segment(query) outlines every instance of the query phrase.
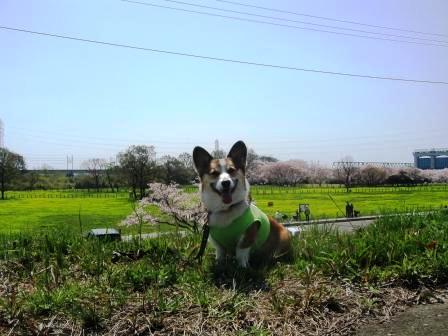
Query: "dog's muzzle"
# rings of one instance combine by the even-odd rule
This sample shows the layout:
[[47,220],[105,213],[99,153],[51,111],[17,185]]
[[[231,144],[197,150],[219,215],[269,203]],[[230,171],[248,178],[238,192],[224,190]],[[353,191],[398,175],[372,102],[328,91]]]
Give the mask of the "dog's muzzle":
[[236,189],[238,184],[238,180],[236,180],[235,179],[233,188],[229,188],[231,184],[230,181],[223,181],[221,184],[223,188],[221,192],[215,187],[214,183],[211,183],[210,185],[213,191],[217,193],[222,199],[223,203],[228,204],[232,203],[232,195],[233,193]]

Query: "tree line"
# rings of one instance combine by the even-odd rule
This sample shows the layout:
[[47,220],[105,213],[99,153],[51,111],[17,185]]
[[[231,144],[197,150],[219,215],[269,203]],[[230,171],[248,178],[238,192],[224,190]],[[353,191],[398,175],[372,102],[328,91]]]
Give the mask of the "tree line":
[[[135,199],[140,199],[145,196],[148,182],[175,183],[181,185],[185,185],[197,183],[197,175],[194,170],[192,156],[188,153],[183,153],[177,156],[166,155],[156,159],[155,146],[134,145],[119,153],[114,161],[101,158],[92,158],[82,162],[81,167],[88,173],[77,175],[53,174],[50,169],[43,169],[38,172],[26,169],[24,157],[4,148],[0,148],[0,193],[2,200],[6,190],[87,189],[99,191],[106,188],[113,192],[125,189],[129,191]],[[341,164],[335,168],[331,168],[315,163],[310,163],[300,160],[280,161],[274,157],[258,155],[253,149],[249,149],[247,160],[247,177],[252,184],[266,184],[284,186],[297,186],[301,184],[342,184],[349,190],[353,186],[403,185],[429,183],[429,182],[448,183],[448,169],[440,170],[421,170],[413,168],[402,169],[367,166],[358,167],[353,164],[353,159],[347,157],[340,160]],[[225,153],[221,151],[216,151],[211,154],[217,158],[225,157]]]

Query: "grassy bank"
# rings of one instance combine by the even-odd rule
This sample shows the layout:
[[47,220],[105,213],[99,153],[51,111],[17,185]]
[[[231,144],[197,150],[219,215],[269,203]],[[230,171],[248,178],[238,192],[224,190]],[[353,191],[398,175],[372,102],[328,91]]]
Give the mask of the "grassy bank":
[[191,260],[200,238],[196,236],[162,238],[156,240],[106,243],[95,240],[85,240],[67,230],[34,235],[0,235],[0,334],[24,335],[59,331],[110,335],[117,334],[196,334],[247,335],[294,334],[345,335],[370,316],[384,317],[402,305],[412,301],[415,289],[424,285],[431,287],[448,283],[448,214],[437,214],[385,218],[370,226],[351,235],[337,233],[330,228],[310,230],[295,241],[296,260],[288,264],[278,264],[268,270],[240,270],[232,263],[217,267],[214,263],[212,250],[208,249],[202,266]]

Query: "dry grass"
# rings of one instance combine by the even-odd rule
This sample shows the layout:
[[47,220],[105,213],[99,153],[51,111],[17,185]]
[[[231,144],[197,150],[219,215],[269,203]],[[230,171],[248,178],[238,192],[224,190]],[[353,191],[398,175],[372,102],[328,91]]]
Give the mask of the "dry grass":
[[[276,282],[270,289],[242,292],[237,289],[216,288],[218,296],[211,304],[206,306],[198,303],[188,288],[168,288],[157,295],[184,299],[180,309],[164,310],[157,304],[148,300],[144,293],[129,297],[127,302],[112,312],[109,318],[101,321],[97,330],[86,328],[85,322],[62,313],[40,318],[23,315],[19,318],[7,318],[3,313],[0,318],[0,330],[2,335],[179,335],[344,335],[351,335],[363,322],[375,320],[381,322],[389,319],[392,315],[415,302],[416,292],[402,287],[386,287],[373,289],[335,280],[327,279],[317,273],[311,278],[304,280],[297,277],[289,277]],[[8,277],[8,272],[1,272],[0,296],[13,300],[14,294],[20,291],[33,291],[29,284],[19,286]]]

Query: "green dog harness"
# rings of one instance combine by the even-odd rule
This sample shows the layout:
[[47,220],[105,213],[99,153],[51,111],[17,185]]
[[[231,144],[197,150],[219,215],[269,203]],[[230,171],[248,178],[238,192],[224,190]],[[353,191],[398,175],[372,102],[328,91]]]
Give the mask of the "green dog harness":
[[255,205],[251,205],[241,216],[236,219],[229,225],[225,227],[210,227],[210,236],[220,245],[227,250],[230,251],[235,249],[241,237],[244,233],[255,221],[259,221],[261,224],[257,234],[255,243],[252,247],[252,251],[260,248],[267,239],[270,232],[270,223],[268,217],[259,209]]

